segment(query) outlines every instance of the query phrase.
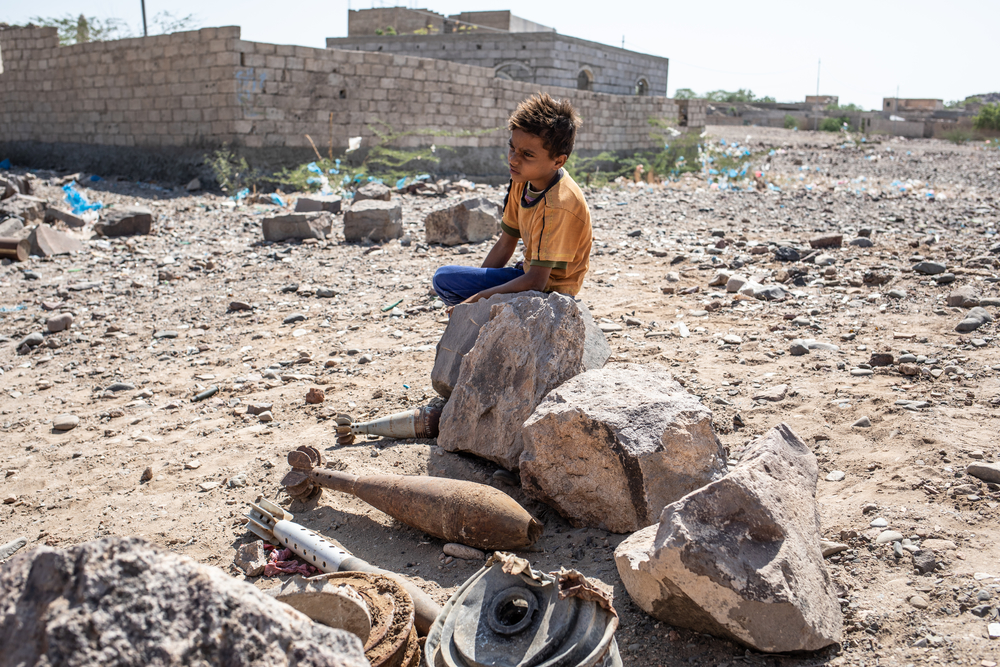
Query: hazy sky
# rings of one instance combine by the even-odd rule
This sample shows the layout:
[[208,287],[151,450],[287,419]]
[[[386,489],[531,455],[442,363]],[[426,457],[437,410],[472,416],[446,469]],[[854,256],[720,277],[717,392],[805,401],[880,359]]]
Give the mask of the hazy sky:
[[[839,95],[842,103],[854,102],[866,108],[881,108],[882,97],[901,96],[958,99],[977,93],[1000,91],[1000,70],[997,66],[1000,40],[1000,0],[954,0],[948,3],[928,0],[848,2],[759,2],[724,0],[709,2],[658,2],[578,0],[572,3],[517,0],[418,1],[328,0],[240,1],[146,0],[148,18],[165,9],[177,15],[194,14],[200,27],[240,25],[245,40],[324,47],[326,37],[346,36],[348,4],[352,9],[400,5],[426,8],[446,15],[462,11],[509,9],[518,16],[556,28],[562,34],[600,42],[629,49],[670,58],[669,95],[679,88],[691,88],[700,93],[717,89],[751,88],[756,95],[770,95],[781,101],[800,101],[817,90],[817,61],[822,59],[820,93]],[[37,4],[0,0],[0,22],[23,23],[34,15],[59,16],[68,13],[121,18],[141,32],[140,0],[48,0]]]

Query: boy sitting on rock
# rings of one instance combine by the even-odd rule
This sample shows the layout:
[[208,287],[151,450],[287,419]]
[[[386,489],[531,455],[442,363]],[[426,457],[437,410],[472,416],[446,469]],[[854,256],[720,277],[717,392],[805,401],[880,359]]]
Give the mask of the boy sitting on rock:
[[[589,266],[592,232],[590,213],[580,188],[563,168],[573,149],[580,119],[568,101],[556,101],[547,94],[540,94],[521,102],[508,121],[510,133],[508,156],[510,182],[504,204],[500,237],[479,268],[453,265],[438,268],[433,279],[434,290],[450,308],[459,303],[471,303],[502,293],[513,293],[534,290],[577,295]],[[513,267],[506,267],[517,246],[519,238],[524,243],[524,260]]]

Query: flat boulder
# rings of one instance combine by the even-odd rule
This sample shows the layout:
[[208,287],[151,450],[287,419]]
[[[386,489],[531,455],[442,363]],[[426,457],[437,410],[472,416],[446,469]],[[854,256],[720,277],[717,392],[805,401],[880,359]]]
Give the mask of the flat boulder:
[[139,538],[105,538],[65,550],[42,547],[13,558],[0,572],[0,645],[4,647],[4,665],[66,664],[111,667],[138,665],[235,665],[360,667],[368,665],[360,639],[349,633],[321,625],[250,585],[232,578],[222,571],[149,544]]
[[346,242],[383,241],[399,238],[403,235],[402,220],[402,209],[399,203],[370,199],[354,203],[344,214],[344,233]]
[[104,210],[102,219],[94,224],[94,230],[99,234],[106,237],[118,237],[140,235],[149,235],[152,229],[153,217],[152,211],[146,208],[138,207],[117,207]]
[[523,449],[522,430],[524,422],[550,391],[567,380],[587,370],[602,367],[610,354],[604,335],[594,324],[588,309],[580,305],[571,297],[557,293],[527,293],[509,301],[492,305],[488,322],[484,323],[473,346],[462,359],[458,379],[442,414],[438,444],[447,451],[471,453],[492,461],[510,470],[516,469]]
[[711,412],[672,378],[667,370],[655,364],[618,364],[578,374],[552,390],[523,424],[524,450],[519,459],[522,487],[528,495],[551,506],[576,526],[587,526],[618,533],[633,532],[656,522],[665,506],[727,474],[725,451],[713,432]]
[[0,219],[8,217],[18,217],[26,223],[43,221],[46,204],[44,200],[33,196],[21,194],[16,194],[4,200],[0,201]]
[[453,206],[431,212],[425,217],[426,243],[451,246],[467,243],[477,243],[490,239],[500,231],[500,220],[501,214],[499,206],[485,198],[473,198],[461,202]]
[[310,212],[283,215],[267,218],[262,221],[262,233],[265,241],[276,242],[311,239],[325,240],[332,230],[332,220],[329,213],[322,212]]
[[621,543],[615,553],[619,573],[628,593],[643,610],[666,623],[728,639],[762,652],[814,651],[842,640],[842,618],[835,588],[823,562],[819,516],[815,496],[818,471],[815,456],[787,425],[781,424],[749,445],[738,465],[728,475],[665,507],[658,524],[641,530]]
[[45,224],[38,224],[31,232],[28,238],[31,248],[31,254],[40,257],[47,257],[80,252],[85,248],[79,239],[73,236],[55,229]]
[[296,203],[295,212],[299,213],[314,212],[340,213],[342,208],[342,197],[335,195],[310,194],[299,197]]

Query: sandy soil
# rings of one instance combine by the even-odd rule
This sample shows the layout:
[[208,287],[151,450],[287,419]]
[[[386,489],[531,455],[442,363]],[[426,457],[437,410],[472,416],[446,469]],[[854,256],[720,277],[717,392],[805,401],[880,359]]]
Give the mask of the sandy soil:
[[[489,243],[452,248],[423,245],[422,216],[456,199],[403,196],[404,225],[414,244],[394,241],[375,249],[334,240],[312,244],[268,244],[261,241],[260,220],[277,208],[264,205],[230,208],[220,196],[107,179],[89,185],[88,195],[105,203],[149,205],[156,213],[155,235],[87,242],[87,251],[71,256],[0,266],[0,544],[23,535],[30,545],[67,546],[106,535],[137,535],[235,575],[234,548],[252,537],[244,529],[247,504],[261,494],[287,507],[304,526],[335,538],[370,563],[405,574],[442,603],[481,564],[443,558],[441,544],[349,496],[328,492],[308,505],[291,502],[278,483],[286,472],[285,454],[300,443],[318,446],[327,460],[357,474],[374,472],[444,475],[496,485],[520,501],[546,525],[537,552],[527,554],[537,570],[579,569],[614,586],[622,627],[618,635],[625,665],[996,664],[999,645],[987,637],[987,623],[994,622],[1000,600],[999,487],[978,485],[977,500],[950,495],[948,486],[978,481],[962,476],[967,463],[1000,457],[1000,351],[995,322],[967,335],[954,332],[964,310],[945,306],[945,297],[960,285],[976,286],[983,297],[999,298],[1000,150],[937,141],[884,141],[843,148],[838,137],[822,133],[710,127],[710,138],[745,143],[752,153],[751,173],[768,165],[766,178],[781,190],[715,190],[698,177],[661,187],[612,186],[588,191],[596,237],[592,267],[581,295],[598,320],[623,329],[609,334],[613,362],[658,363],[668,367],[713,412],[717,431],[735,461],[744,445],[784,420],[813,448],[821,466],[817,492],[825,538],[850,544],[851,550],[826,561],[844,600],[844,644],[807,656],[770,656],[653,620],[631,603],[612,562],[614,548],[626,536],[573,527],[546,507],[493,478],[494,465],[444,452],[431,441],[368,440],[337,447],[332,417],[346,411],[357,419],[389,413],[428,402],[435,345],[447,322],[429,280],[436,266],[480,263]],[[824,233],[873,229],[871,248],[844,246],[829,271],[812,263],[778,263],[771,252],[752,254],[754,244],[773,242],[807,248],[808,238]],[[783,277],[795,298],[779,302],[735,300],[723,288],[707,286],[720,268],[743,262],[738,271],[770,284]],[[869,523],[881,517],[918,545],[930,539],[940,551],[942,570],[917,576],[907,555],[897,560]],[[876,351],[927,357],[923,366],[943,372],[901,376],[895,366],[875,368],[872,376],[851,375]],[[77,318],[71,330],[46,336],[46,344],[18,356],[14,344],[62,310]],[[914,255],[946,263],[957,279],[946,286],[913,272]],[[791,338],[811,338],[840,347],[807,355],[788,354]],[[247,403],[271,403],[274,422],[264,423],[246,412]],[[780,384],[789,386],[781,402],[753,401],[754,394]],[[51,426],[57,414],[74,413],[80,426],[60,433]],[[322,386],[327,399],[320,405],[306,405],[309,387]],[[883,271],[889,282],[865,284],[865,271]],[[227,312],[232,299],[254,304],[251,312]],[[968,610],[991,603],[993,618],[979,618]],[[928,401],[929,407],[911,410],[896,404],[900,400]],[[194,403],[192,397],[215,384],[216,396]],[[718,229],[732,243],[715,256]],[[54,184],[40,189],[50,201],[62,200]],[[481,186],[478,193],[500,201],[503,191]],[[333,299],[314,296],[318,287],[335,289]],[[844,471],[843,482],[824,481],[828,472]],[[256,579],[258,587],[277,586],[277,579]],[[283,324],[288,315],[303,313],[305,320]],[[397,310],[383,314],[382,307],[402,299]],[[917,594],[927,603],[919,609],[908,601]],[[889,298],[889,290],[905,290],[905,298]],[[871,428],[850,426],[868,416]]]

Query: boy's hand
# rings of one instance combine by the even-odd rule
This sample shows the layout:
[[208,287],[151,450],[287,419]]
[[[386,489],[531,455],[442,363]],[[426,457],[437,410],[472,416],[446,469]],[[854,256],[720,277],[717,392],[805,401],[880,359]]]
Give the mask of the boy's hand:
[[[483,298],[481,294],[477,293],[478,294],[473,295],[456,305],[476,303]],[[448,316],[450,318],[455,307],[456,306],[450,306],[446,308],[446,313]]]

